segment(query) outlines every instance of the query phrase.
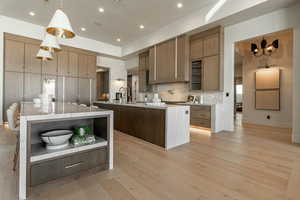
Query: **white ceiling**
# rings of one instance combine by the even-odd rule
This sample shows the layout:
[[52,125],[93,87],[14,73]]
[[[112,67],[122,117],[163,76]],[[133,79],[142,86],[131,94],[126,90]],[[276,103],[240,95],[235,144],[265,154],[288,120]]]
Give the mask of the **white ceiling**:
[[[201,8],[217,2],[218,0],[137,0],[119,0],[119,2],[115,0],[63,0],[63,9],[69,17],[72,25],[77,35],[121,46],[145,35],[151,33],[184,16]],[[0,11],[2,15],[15,18],[36,24],[47,26],[55,10],[60,6],[61,0],[49,0],[48,2],[44,0],[1,0]],[[180,9],[177,8],[177,2],[183,3],[183,7]],[[99,6],[105,9],[104,14],[98,11]],[[32,17],[28,14],[32,10],[36,15]],[[146,27],[142,30],[139,28],[140,23]],[[79,28],[85,27],[87,31],[83,32]],[[117,42],[115,38],[121,38],[122,42]]]

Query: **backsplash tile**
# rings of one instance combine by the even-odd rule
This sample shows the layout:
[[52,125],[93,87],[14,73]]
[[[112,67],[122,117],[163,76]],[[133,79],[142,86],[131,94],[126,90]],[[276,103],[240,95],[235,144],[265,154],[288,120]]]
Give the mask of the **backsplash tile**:
[[190,95],[196,95],[198,96],[203,95],[204,103],[208,103],[212,104],[221,103],[223,102],[223,93],[218,91],[216,92],[191,92],[189,89],[189,84],[185,83],[175,83],[171,84],[162,84],[153,86],[153,92],[153,93],[147,93],[140,93],[138,101],[143,101],[146,94],[147,94],[149,100],[153,99],[153,94],[154,93],[158,93],[160,97],[164,101],[186,101],[189,94]]

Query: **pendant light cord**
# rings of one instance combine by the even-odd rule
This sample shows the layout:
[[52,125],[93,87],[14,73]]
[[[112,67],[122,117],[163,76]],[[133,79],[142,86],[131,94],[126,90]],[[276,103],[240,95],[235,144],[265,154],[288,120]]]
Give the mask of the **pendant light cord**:
[[63,9],[63,0],[60,0],[60,8]]

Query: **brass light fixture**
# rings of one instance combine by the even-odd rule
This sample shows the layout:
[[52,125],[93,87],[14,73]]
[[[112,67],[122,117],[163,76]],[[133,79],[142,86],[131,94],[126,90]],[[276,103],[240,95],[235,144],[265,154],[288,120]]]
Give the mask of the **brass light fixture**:
[[58,37],[68,39],[66,38],[71,38],[75,37],[75,34],[72,28],[70,21],[68,17],[63,11],[62,9],[63,5],[62,0],[61,1],[61,8],[56,10],[56,11],[49,24],[46,30],[49,34],[53,35]]
[[48,51],[52,53],[60,51],[61,49],[57,41],[57,38],[54,36],[50,34],[46,33],[45,37],[43,41],[40,46],[41,49]]
[[251,51],[255,57],[256,56],[259,57],[264,55],[271,56],[273,52],[275,52],[279,47],[279,41],[278,39],[273,41],[272,44],[267,45],[267,40],[263,38],[260,45],[261,47],[261,49],[258,48],[257,44],[253,43],[251,45]]
[[40,49],[36,56],[37,59],[40,59],[44,61],[49,60],[47,61],[53,60],[53,58],[52,54],[48,51],[41,49]]

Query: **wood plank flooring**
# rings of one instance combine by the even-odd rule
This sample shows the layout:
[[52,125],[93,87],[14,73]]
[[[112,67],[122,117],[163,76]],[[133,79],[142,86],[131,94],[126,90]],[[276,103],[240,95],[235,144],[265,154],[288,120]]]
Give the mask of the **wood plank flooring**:
[[[209,136],[206,132],[191,128],[191,143],[167,152],[161,148],[121,133],[115,131],[115,170],[98,173],[90,173],[86,176],[67,178],[33,188],[31,200],[142,200],[300,200],[300,146],[291,144],[291,134],[283,129],[266,129],[254,126],[245,128],[238,125],[234,133],[225,132]],[[17,183],[16,176],[11,169],[15,140],[13,135],[1,126],[0,131],[0,200],[17,200]]]

